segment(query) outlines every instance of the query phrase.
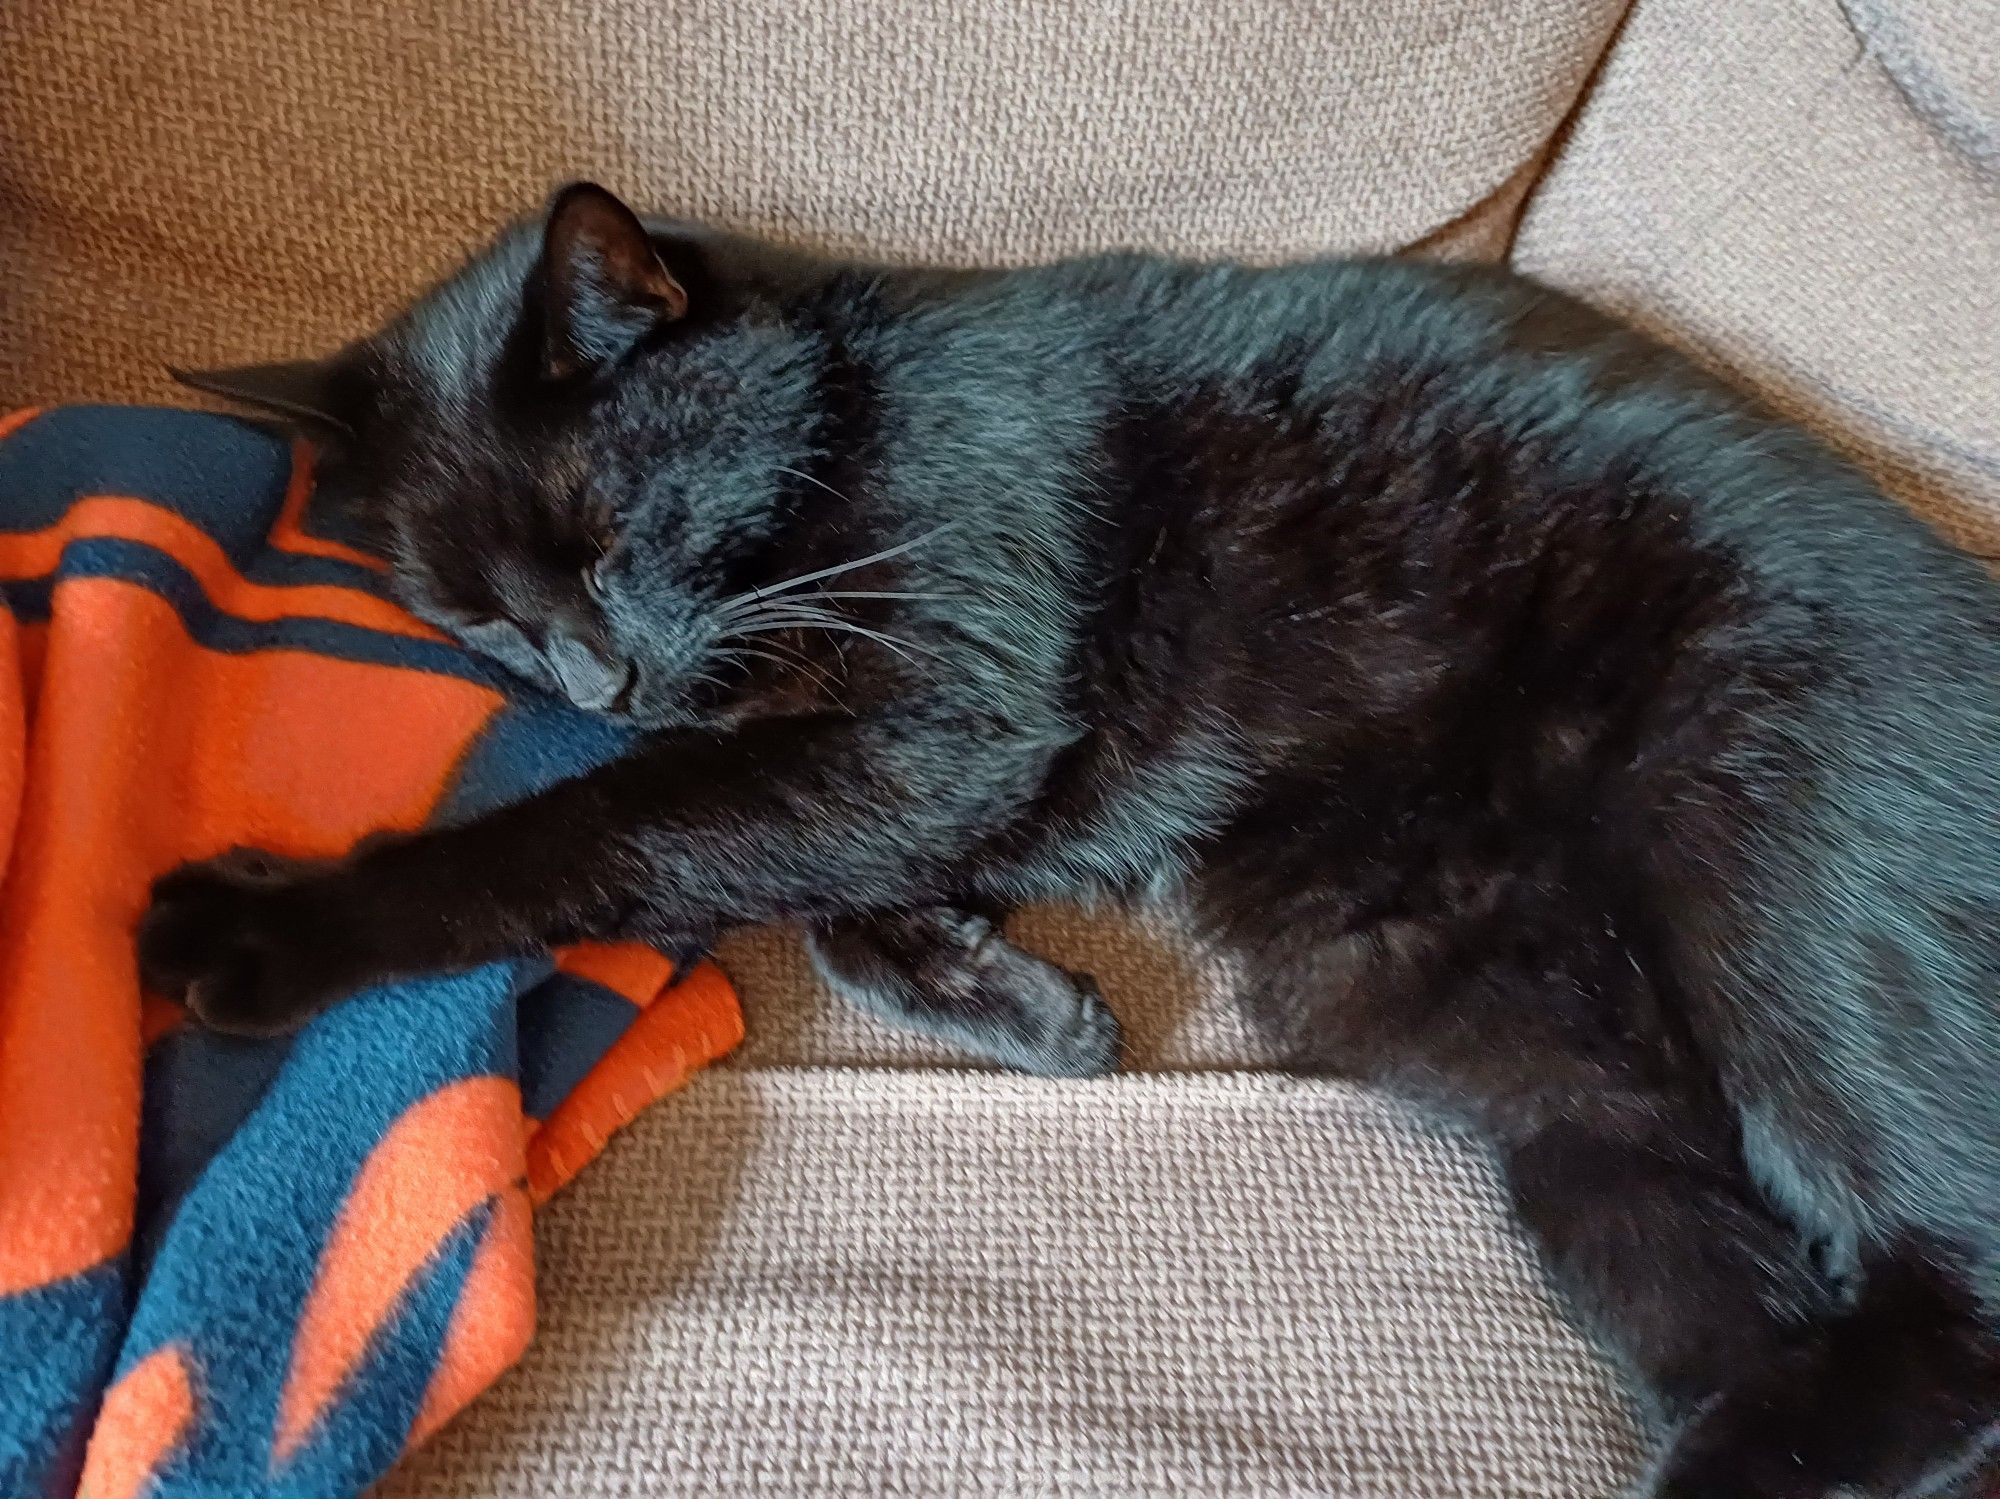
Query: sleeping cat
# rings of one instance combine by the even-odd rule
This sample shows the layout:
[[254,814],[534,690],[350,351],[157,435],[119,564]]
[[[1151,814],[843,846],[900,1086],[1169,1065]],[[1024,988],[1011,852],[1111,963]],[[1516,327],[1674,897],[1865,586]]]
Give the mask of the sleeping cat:
[[800,920],[830,980],[872,1009],[1022,1069],[1081,1077],[1115,1065],[1118,1030],[1092,985],[1011,945],[997,923],[1014,903],[1172,892],[1248,973],[1248,1001],[1302,1069],[1377,1080],[1477,1122],[1555,1276],[1625,1357],[1671,1433],[1654,1491],[1677,1498],[1946,1494],[1973,1480],[2000,1424],[2000,590],[1823,448],[1654,347],[1551,292],[1499,273],[1371,261],[1257,270],[1118,255],[1012,272],[952,272],[823,262],[634,213],[590,184],[571,187],[380,331],[326,361],[191,378],[305,426],[386,555],[408,607],[527,679],[645,731],[624,759],[462,827],[374,839],[330,866],[241,852],[167,876],[139,935],[146,979],[224,1031],[275,1032],[376,981],[595,936],[695,947],[733,923]]

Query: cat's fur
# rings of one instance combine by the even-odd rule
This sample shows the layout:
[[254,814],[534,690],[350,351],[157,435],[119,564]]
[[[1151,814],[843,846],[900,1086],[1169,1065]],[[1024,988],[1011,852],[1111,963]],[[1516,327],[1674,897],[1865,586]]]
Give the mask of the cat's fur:
[[280,1029],[370,981],[590,935],[691,942],[733,923],[803,919],[829,972],[866,1001],[1012,1063],[1056,1074],[1109,1067],[1117,1033],[1090,986],[1008,945],[992,921],[1011,902],[1179,890],[1204,931],[1245,963],[1251,1004],[1303,1067],[1378,1080],[1478,1121],[1555,1276],[1626,1357],[1672,1432],[1656,1491],[1677,1498],[1941,1494],[1969,1479],[2000,1427],[2000,596],[1993,583],[1815,442],[1558,295],[1500,274],[1371,261],[1257,270],[1122,255],[999,274],[826,265],[627,213],[581,187],[333,363],[210,382],[297,414],[327,435],[414,608],[523,672],[651,731],[625,759],[464,827],[375,842],[333,867],[235,857],[163,880],[141,939],[149,979],[225,1029]]

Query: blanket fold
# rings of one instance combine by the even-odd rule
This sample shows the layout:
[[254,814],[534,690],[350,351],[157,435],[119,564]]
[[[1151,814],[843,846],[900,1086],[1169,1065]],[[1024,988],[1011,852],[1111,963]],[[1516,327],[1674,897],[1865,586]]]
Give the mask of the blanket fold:
[[70,408],[0,417],[0,1496],[144,1497],[355,1494],[516,1361],[533,1328],[532,1210],[593,1157],[613,1131],[742,1036],[728,983],[707,965],[683,976],[648,949],[596,946],[389,986],[331,1009],[294,1038],[251,1043],[212,1036],[138,987],[131,938],[154,876],[242,843],[300,856],[336,855],[368,831],[462,817],[588,767],[620,747],[616,728],[531,695],[394,606],[379,562],[326,531],[310,510],[311,452],[233,419],[160,409]]

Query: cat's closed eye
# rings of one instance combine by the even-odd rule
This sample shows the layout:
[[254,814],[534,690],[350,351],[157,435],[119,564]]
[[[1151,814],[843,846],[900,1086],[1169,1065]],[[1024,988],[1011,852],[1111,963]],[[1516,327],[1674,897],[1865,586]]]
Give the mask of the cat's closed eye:
[[460,615],[453,620],[449,631],[463,644],[528,680],[546,686],[555,686],[555,680],[532,633],[512,620],[498,615]]
[[485,613],[465,613],[452,616],[451,623],[453,632],[484,649],[488,644],[530,646],[530,636],[524,628],[505,616]]

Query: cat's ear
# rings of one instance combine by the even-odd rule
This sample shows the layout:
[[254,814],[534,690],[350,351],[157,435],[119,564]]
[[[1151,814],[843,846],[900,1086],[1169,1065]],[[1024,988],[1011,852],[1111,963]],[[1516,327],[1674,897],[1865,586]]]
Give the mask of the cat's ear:
[[168,374],[184,385],[304,427],[321,436],[353,437],[360,418],[364,385],[350,355],[345,351],[325,359],[281,362],[206,370],[190,370],[168,366]]
[[687,314],[687,293],[666,267],[641,221],[620,199],[596,184],[581,182],[565,187],[553,200],[545,230],[539,292],[543,300],[543,371],[550,379],[564,379],[617,362],[652,330]]

